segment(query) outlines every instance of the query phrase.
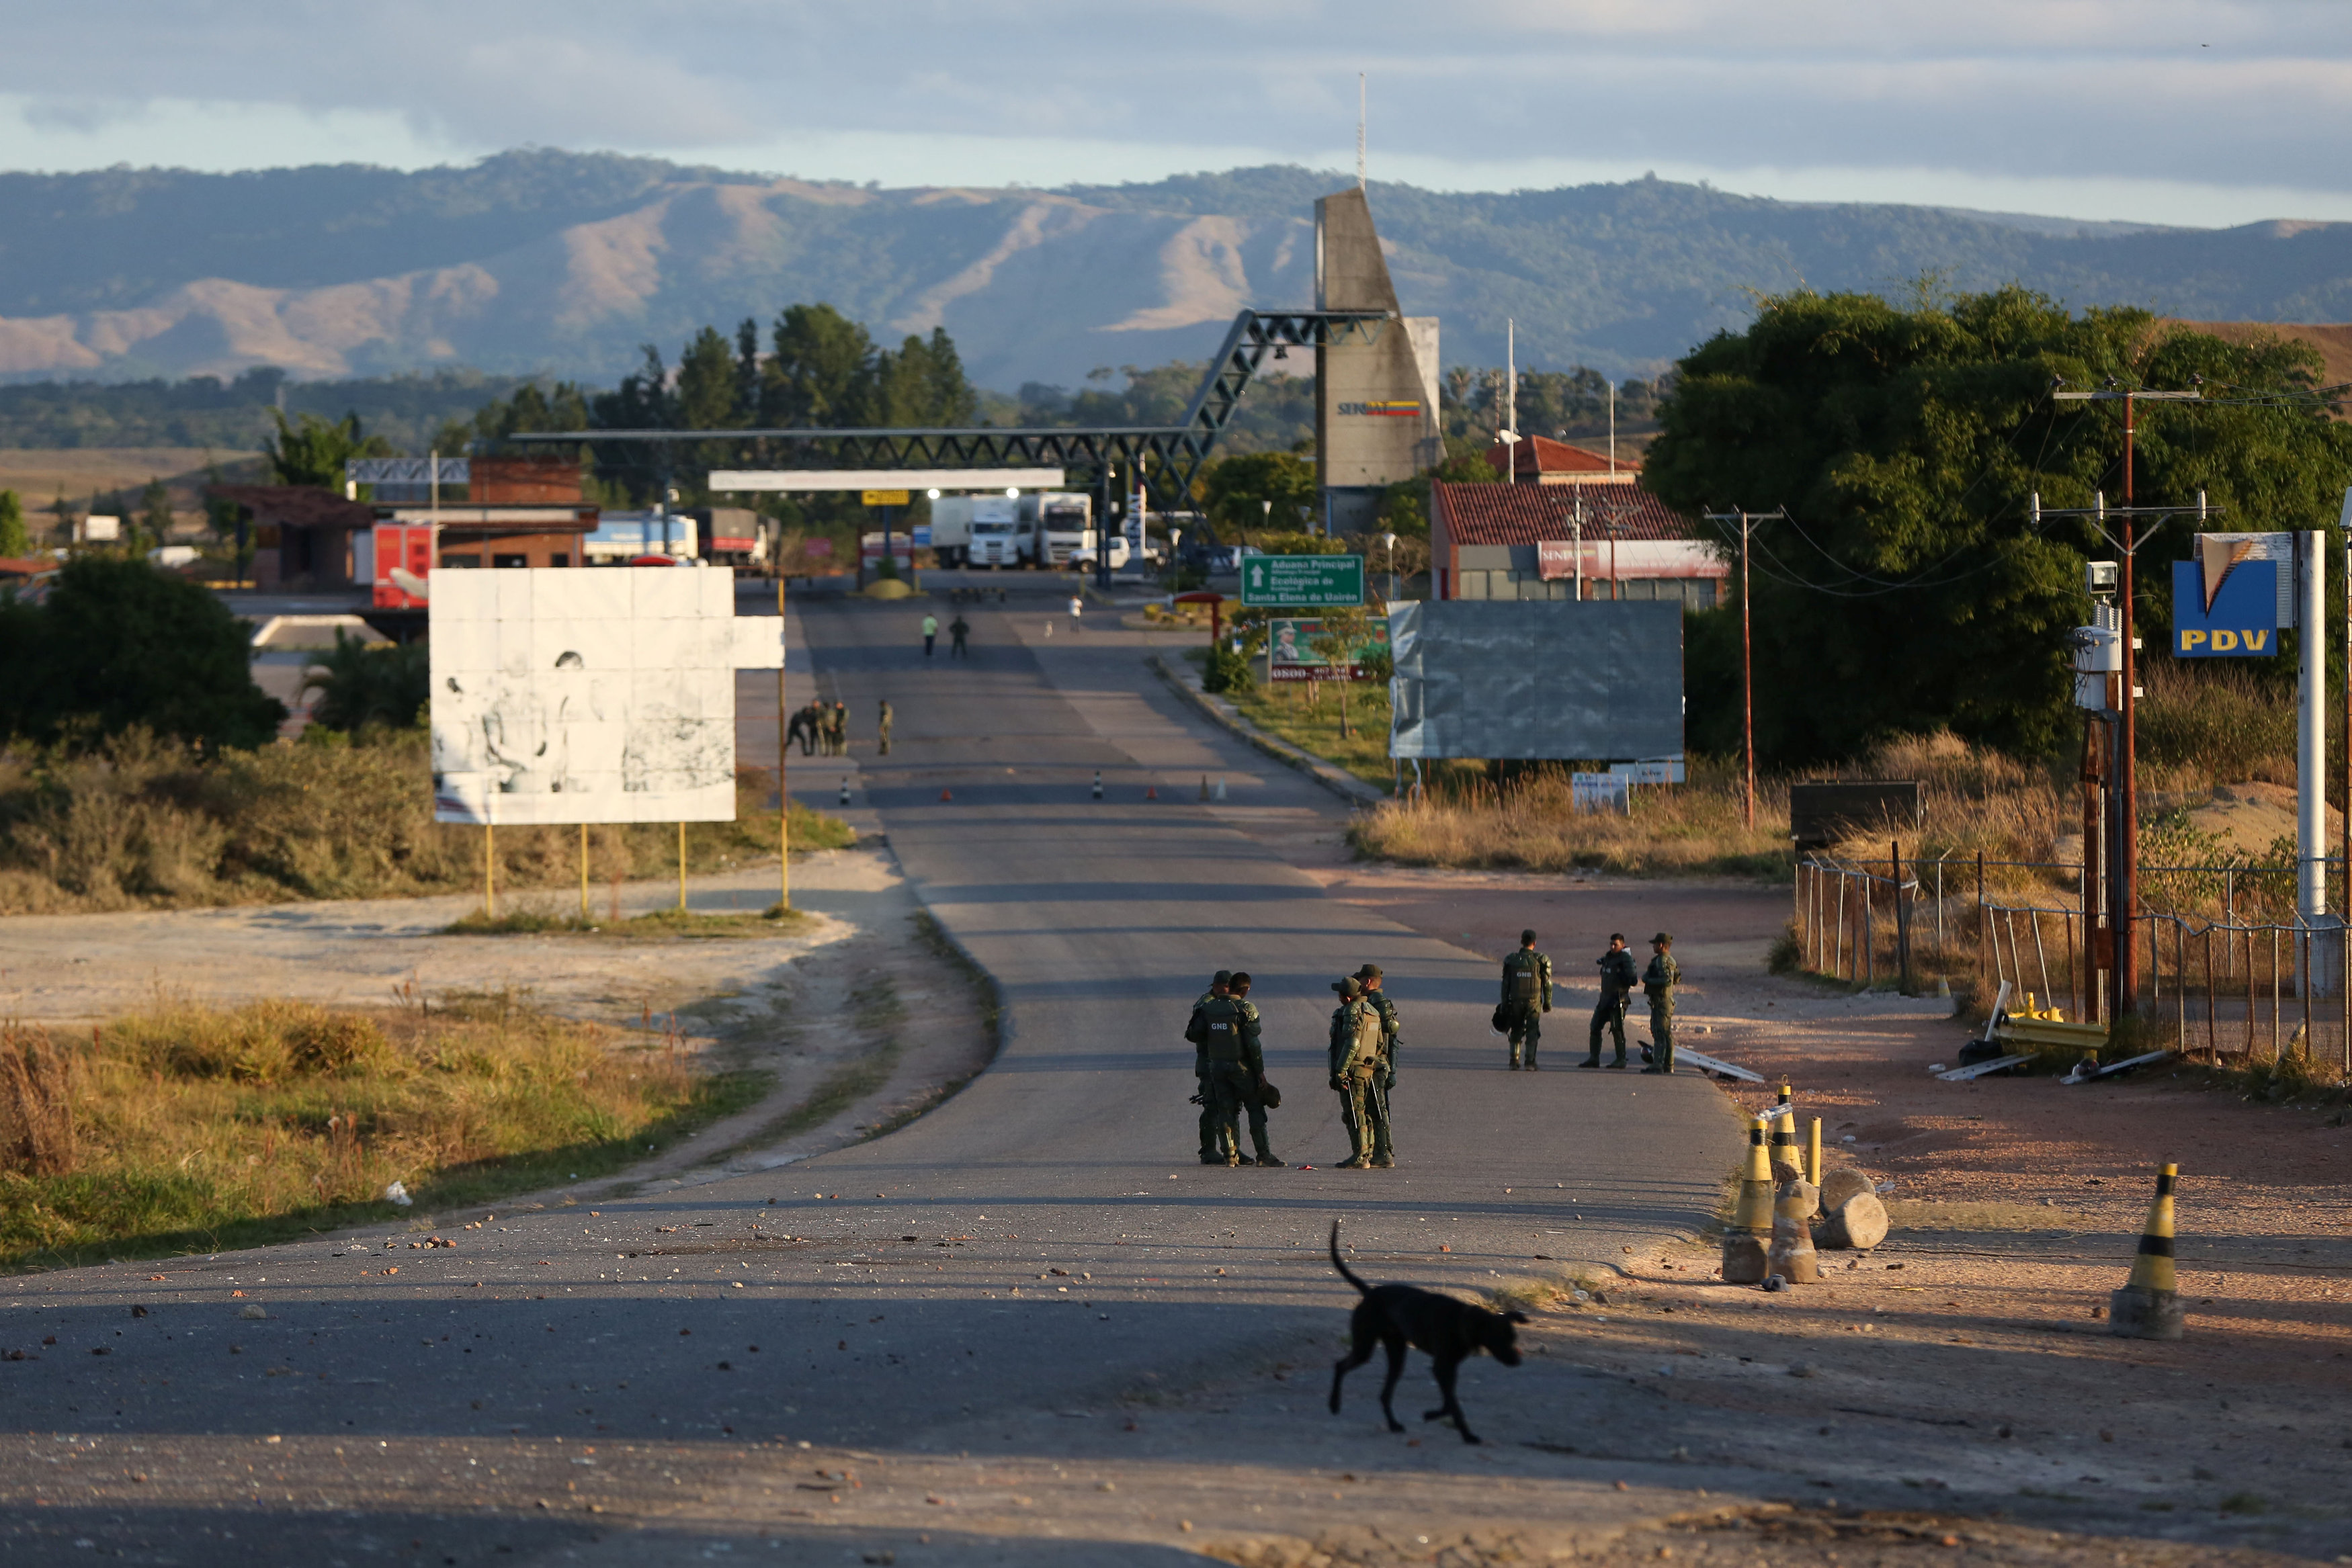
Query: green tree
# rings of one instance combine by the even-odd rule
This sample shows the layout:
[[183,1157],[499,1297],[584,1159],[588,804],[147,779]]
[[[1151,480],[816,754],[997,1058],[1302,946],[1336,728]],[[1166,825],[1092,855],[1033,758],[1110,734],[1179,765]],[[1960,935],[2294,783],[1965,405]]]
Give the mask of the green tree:
[[43,605],[9,607],[0,618],[0,649],[13,679],[0,685],[0,732],[84,748],[137,727],[211,750],[267,745],[285,716],[284,706],[257,689],[250,677],[248,631],[210,591],[140,560],[115,555],[83,555],[66,563]]
[[168,489],[159,479],[152,477],[142,491],[135,524],[136,533],[132,542],[135,549],[154,548],[167,543],[175,520]]
[[762,423],[791,427],[860,427],[875,423],[876,348],[866,329],[832,308],[829,304],[791,306],[779,318],[773,329],[773,349],[762,390]]
[[24,558],[30,554],[33,547],[26,522],[21,498],[15,490],[0,490],[0,558]]
[[1223,537],[1274,531],[1299,531],[1309,522],[1319,524],[1315,464],[1309,458],[1288,453],[1238,454],[1210,464],[1202,478],[1203,507]]
[[271,409],[276,431],[260,450],[275,483],[331,489],[340,493],[345,486],[344,464],[351,459],[394,455],[390,445],[383,438],[365,434],[355,413],[332,422],[306,412],[290,423],[281,410]]
[[350,638],[338,628],[334,649],[325,653],[309,685],[322,693],[313,716],[317,725],[349,733],[373,727],[400,728],[415,722],[430,702],[427,643],[374,644]]
[[[2324,527],[2334,519],[2352,464],[2352,434],[2309,392],[2317,359],[2306,347],[2267,337],[2238,346],[2129,308],[2072,313],[2049,298],[2013,287],[1902,308],[1873,295],[1799,292],[1766,298],[1748,329],[1720,333],[1681,361],[1644,479],[1666,504],[1686,514],[1786,507],[1790,519],[1757,525],[1752,550],[1756,714],[1759,751],[1784,764],[1848,756],[1886,736],[1948,727],[1970,738],[2031,753],[2055,750],[2070,734],[2070,630],[2088,618],[2082,563],[2114,552],[2085,522],[2031,517],[2032,495],[2052,507],[2088,507],[2096,491],[2121,499],[2121,429],[2116,403],[2056,402],[2053,386],[2205,389],[2211,402],[2141,404],[2133,484],[2139,502],[2190,503],[2201,488],[2221,510],[2216,527],[2236,529]],[[2151,649],[2168,622],[2168,561],[2179,549],[2172,541],[2140,554],[2136,607]],[[1693,730],[1707,729],[1707,708],[1737,698],[1693,685]]]

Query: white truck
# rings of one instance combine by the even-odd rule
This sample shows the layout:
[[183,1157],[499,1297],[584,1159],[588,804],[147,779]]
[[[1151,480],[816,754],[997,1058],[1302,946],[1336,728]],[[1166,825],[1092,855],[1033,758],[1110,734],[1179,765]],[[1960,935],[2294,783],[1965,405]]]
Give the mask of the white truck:
[[1036,532],[1034,508],[1025,509],[1024,498],[1001,496],[946,496],[931,503],[930,545],[942,566],[1023,567],[1034,562],[1036,553]]
[[1074,552],[1092,552],[1097,542],[1091,517],[1092,497],[1082,493],[1047,492],[1021,498],[1025,514],[1035,517],[1038,529],[1038,564],[1058,569],[1067,566]]

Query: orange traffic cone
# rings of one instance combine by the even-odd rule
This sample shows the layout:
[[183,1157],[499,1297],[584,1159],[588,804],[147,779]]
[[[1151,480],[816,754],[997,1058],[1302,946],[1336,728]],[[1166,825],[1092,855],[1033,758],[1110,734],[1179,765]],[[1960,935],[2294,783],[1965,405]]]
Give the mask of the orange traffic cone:
[[1157,800],[1156,787],[1147,787],[1146,800]]
[[950,790],[943,788],[940,798],[941,802],[952,801],[953,798]]

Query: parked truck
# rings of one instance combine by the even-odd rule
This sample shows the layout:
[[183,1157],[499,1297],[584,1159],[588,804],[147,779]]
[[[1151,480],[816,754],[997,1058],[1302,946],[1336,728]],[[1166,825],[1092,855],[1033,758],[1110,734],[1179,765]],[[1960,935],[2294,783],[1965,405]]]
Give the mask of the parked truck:
[[1037,519],[1037,563],[1055,569],[1066,566],[1075,552],[1091,552],[1097,543],[1091,517],[1092,498],[1083,493],[1046,492],[1021,498],[1024,513]]
[[942,566],[1013,568],[1033,564],[1036,556],[1035,512],[1023,498],[1002,496],[946,496],[931,503],[930,545]]

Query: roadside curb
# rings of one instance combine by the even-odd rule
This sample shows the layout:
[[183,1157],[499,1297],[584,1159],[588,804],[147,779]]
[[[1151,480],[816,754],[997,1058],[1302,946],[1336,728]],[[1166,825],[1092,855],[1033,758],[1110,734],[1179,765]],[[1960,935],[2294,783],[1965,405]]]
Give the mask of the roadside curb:
[[1307,775],[1351,803],[1367,806],[1387,800],[1390,796],[1349,773],[1286,741],[1267,734],[1241,716],[1232,705],[1202,689],[1198,676],[1176,667],[1156,652],[1147,661],[1160,677],[1208,717],[1265,754]]

